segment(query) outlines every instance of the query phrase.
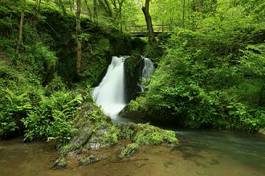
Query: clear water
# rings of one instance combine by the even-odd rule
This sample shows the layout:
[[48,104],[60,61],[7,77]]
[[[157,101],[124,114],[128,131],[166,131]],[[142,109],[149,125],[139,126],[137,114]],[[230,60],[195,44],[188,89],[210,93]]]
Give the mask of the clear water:
[[88,176],[92,175],[97,176],[184,176],[265,176],[265,138],[263,137],[242,135],[229,132],[195,131],[178,131],[177,133],[182,142],[178,147],[170,148],[163,146],[144,146],[133,158],[126,160],[121,160],[115,157],[118,151],[117,147],[110,148],[109,152],[113,153],[113,157],[94,164],[89,166],[77,167],[71,164],[68,169],[58,170],[51,170],[50,166],[57,156],[54,146],[41,143],[24,144],[22,140],[0,141],[0,176]]

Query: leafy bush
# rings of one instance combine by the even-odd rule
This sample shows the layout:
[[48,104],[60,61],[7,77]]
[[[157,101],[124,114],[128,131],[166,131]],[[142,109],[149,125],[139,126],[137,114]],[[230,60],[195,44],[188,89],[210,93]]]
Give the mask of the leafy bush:
[[53,93],[50,97],[42,97],[41,102],[40,100],[40,105],[36,107],[30,112],[29,116],[23,119],[23,122],[25,126],[25,139],[30,141],[34,139],[55,139],[62,142],[69,140],[73,133],[75,129],[74,130],[72,122],[77,107],[82,101],[81,95],[75,95],[68,92],[59,92],[61,91]]
[[260,128],[264,128],[264,114],[265,110],[262,106],[264,94],[263,89],[265,80],[263,63],[265,59],[264,44],[247,45],[247,41],[240,43],[241,47],[237,45],[237,41],[223,33],[213,36],[214,32],[207,34],[185,30],[180,30],[173,35],[166,46],[167,52],[162,58],[156,71],[150,83],[147,87],[147,91],[144,95],[131,102],[128,109],[135,111],[143,111],[151,118],[162,121],[174,121],[180,126],[198,128],[202,127],[240,129],[250,131],[256,131]]
[[31,82],[23,76],[26,73],[20,74],[6,63],[1,62],[0,71],[0,128],[0,136],[7,136],[13,134],[19,130],[21,124],[20,119],[27,116],[27,114],[31,111],[33,107],[38,101],[39,95],[43,93],[42,89],[39,88],[38,84],[38,80],[34,80],[33,76]]

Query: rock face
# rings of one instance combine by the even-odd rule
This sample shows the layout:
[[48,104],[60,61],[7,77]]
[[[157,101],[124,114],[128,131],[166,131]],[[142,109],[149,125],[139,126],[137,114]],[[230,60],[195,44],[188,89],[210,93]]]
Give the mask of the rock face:
[[141,90],[140,84],[142,75],[142,71],[144,66],[144,62],[141,56],[136,54],[135,54],[126,59],[125,62],[124,68],[125,70],[125,83],[126,101],[128,102],[133,99],[135,99]]

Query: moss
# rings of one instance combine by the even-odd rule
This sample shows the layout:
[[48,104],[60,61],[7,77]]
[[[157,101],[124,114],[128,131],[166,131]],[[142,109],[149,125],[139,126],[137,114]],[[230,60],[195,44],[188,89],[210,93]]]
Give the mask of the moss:
[[259,134],[265,135],[265,129],[264,128],[259,130]]
[[134,54],[125,60],[125,66],[124,64],[125,70],[125,85],[126,97],[126,101],[129,102],[130,100],[135,99],[137,95],[141,92],[141,88],[139,86],[140,81],[142,74],[142,70],[144,65],[143,60],[139,54],[138,53],[134,53]]
[[103,140],[105,144],[106,143],[110,145],[117,144],[119,140],[119,136],[120,132],[119,128],[115,127],[117,126],[112,126],[112,124],[106,131],[103,136]]
[[129,140],[134,143],[136,143],[140,145],[144,145],[153,144],[153,145],[160,144],[164,144],[162,143],[169,144],[177,144],[178,142],[178,140],[174,131],[164,130],[160,128],[147,124],[136,124],[130,123],[132,124],[121,124],[119,128],[121,129],[121,139],[124,139]]
[[67,167],[67,160],[63,157],[58,159],[54,162],[54,163],[52,167],[54,169],[62,169]]
[[82,158],[79,160],[79,165],[83,165],[83,166],[92,164],[101,160],[94,155],[90,155],[90,156]]
[[139,144],[151,144],[155,145],[164,143],[169,144],[177,144],[178,142],[178,140],[174,131],[170,131],[161,129],[147,124],[138,124],[137,127],[137,132],[134,137],[133,140],[135,142]]
[[119,156],[121,158],[130,157],[136,153],[139,149],[139,145],[136,143],[132,143],[130,144],[126,145],[128,146],[123,147]]
[[129,140],[131,140],[135,134],[135,124],[131,124],[129,123],[127,124],[120,124],[119,129],[121,130],[120,133],[120,139]]

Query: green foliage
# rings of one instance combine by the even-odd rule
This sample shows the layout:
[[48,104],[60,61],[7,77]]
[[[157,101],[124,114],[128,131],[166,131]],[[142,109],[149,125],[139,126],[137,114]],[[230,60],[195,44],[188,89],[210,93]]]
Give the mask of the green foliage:
[[72,121],[74,117],[75,111],[78,106],[82,101],[81,95],[74,95],[68,92],[59,91],[54,93],[49,97],[42,97],[41,101],[39,102],[39,106],[34,107],[33,111],[30,112],[29,116],[23,119],[23,122],[25,126],[25,139],[30,141],[34,139],[54,139],[58,140],[62,142],[69,140],[75,130],[73,127]]
[[55,76],[48,84],[47,86],[46,84],[46,88],[45,86],[47,94],[49,94],[49,95],[55,92],[60,91],[66,91],[67,89],[66,85],[63,81],[61,77],[57,75],[55,75]]
[[147,116],[155,119],[167,121],[175,121],[178,125],[196,128],[202,127],[221,128],[240,129],[252,132],[264,127],[264,115],[263,100],[264,94],[263,92],[264,82],[264,43],[251,44],[253,36],[253,32],[259,28],[252,27],[251,31],[246,32],[244,26],[239,25],[225,26],[222,32],[218,32],[219,27],[215,30],[210,30],[207,34],[202,32],[195,32],[187,30],[180,30],[174,34],[165,46],[167,51],[161,60],[157,69],[150,83],[147,87],[148,90],[143,97],[138,98],[129,105],[129,110],[146,112]]
[[[1,125],[0,132],[0,136],[6,136],[14,134],[19,128],[21,118],[26,116],[32,110],[33,106],[37,103],[39,96],[43,91],[38,88],[38,81],[33,78],[30,81],[18,72],[8,65],[6,60],[6,62],[1,62],[0,71],[0,119]],[[30,74],[26,76],[31,76]]]

